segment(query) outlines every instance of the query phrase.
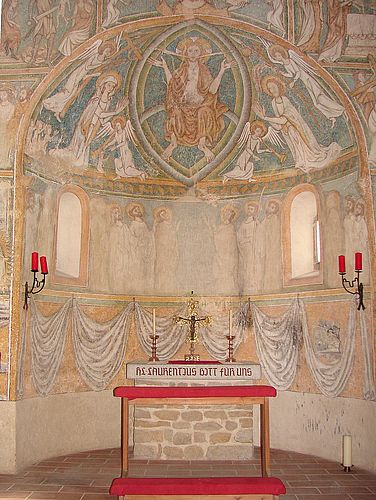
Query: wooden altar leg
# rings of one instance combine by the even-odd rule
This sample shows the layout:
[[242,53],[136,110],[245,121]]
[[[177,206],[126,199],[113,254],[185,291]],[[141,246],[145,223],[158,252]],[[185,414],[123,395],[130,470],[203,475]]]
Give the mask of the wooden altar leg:
[[267,478],[270,474],[270,446],[269,423],[269,402],[268,398],[264,398],[264,402],[260,406],[260,432],[261,464],[262,476]]
[[121,456],[122,472],[121,474],[124,478],[128,473],[128,450],[129,442],[128,444],[129,436],[129,404],[127,398],[122,398],[122,424],[121,447]]

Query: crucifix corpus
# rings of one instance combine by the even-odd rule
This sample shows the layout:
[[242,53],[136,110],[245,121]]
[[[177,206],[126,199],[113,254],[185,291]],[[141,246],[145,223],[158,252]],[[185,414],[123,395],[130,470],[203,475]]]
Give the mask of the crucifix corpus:
[[190,348],[189,353],[184,356],[185,361],[200,361],[200,355],[195,353],[195,345],[198,341],[198,328],[201,324],[210,325],[211,321],[211,317],[207,316],[202,318],[199,317],[197,310],[198,301],[191,298],[188,303],[188,317],[185,318],[180,316],[174,318],[177,324],[187,324],[189,327],[189,332],[186,341],[190,343]]

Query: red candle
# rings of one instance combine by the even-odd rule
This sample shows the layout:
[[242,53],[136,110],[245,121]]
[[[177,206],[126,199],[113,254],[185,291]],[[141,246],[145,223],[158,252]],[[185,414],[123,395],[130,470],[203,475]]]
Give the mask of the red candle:
[[362,253],[358,252],[356,252],[355,255],[355,270],[357,270],[361,271],[362,269]]
[[345,258],[345,256],[344,255],[340,255],[338,258],[339,273],[346,273]]
[[31,271],[38,271],[38,252],[32,252],[32,262]]
[[47,261],[45,256],[41,256],[40,259],[41,269],[41,273],[44,274],[48,274],[48,270]]

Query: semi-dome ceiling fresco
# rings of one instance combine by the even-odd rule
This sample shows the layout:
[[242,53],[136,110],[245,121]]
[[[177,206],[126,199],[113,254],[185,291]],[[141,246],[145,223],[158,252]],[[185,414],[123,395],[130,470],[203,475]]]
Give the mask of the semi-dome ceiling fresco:
[[[215,8],[205,1],[207,7],[203,15],[190,18],[179,16],[153,18],[153,23],[135,21],[106,31],[85,43],[51,72],[35,107],[25,141],[25,169],[46,179],[77,182],[83,186],[108,192],[149,196],[172,197],[181,195],[186,189],[200,181],[219,196],[252,194],[267,186],[271,191],[289,188],[302,182],[337,178],[355,170],[358,164],[356,142],[349,116],[354,111],[335,79],[313,59],[281,37],[230,15],[241,6],[226,7],[227,16],[211,16]],[[160,1],[159,13],[176,14],[171,5]],[[175,2],[176,9],[181,8],[184,2]],[[152,188],[157,182],[158,190]]]

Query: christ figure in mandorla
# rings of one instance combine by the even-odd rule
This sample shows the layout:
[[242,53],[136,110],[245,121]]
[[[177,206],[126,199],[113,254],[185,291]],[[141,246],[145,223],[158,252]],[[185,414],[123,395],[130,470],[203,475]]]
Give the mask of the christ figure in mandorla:
[[227,111],[227,107],[219,101],[218,92],[224,72],[232,66],[223,58],[218,74],[214,78],[206,62],[212,51],[209,42],[200,37],[188,37],[178,42],[175,55],[182,59],[180,66],[173,72],[171,72],[164,58],[160,60],[150,59],[151,64],[164,69],[167,83],[167,92],[165,104],[167,115],[165,130],[165,138],[170,143],[161,155],[166,161],[170,159],[175,149],[179,145],[191,147],[196,146],[202,151],[208,163],[215,159],[212,149],[224,128],[224,120],[223,115]]

